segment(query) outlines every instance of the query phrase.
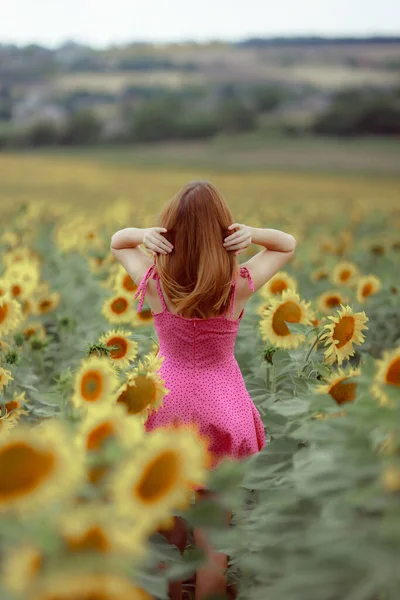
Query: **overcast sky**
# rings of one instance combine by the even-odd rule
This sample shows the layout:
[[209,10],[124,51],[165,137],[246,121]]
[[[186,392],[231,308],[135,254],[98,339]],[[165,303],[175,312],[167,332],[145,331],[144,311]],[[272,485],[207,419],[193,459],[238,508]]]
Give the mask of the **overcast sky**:
[[12,42],[22,44],[33,42],[54,46],[66,40],[89,43],[97,46],[134,41],[179,41],[191,39],[202,41],[210,39],[240,39],[251,36],[306,35],[396,35],[400,33],[400,0],[186,0],[0,0],[0,43]]

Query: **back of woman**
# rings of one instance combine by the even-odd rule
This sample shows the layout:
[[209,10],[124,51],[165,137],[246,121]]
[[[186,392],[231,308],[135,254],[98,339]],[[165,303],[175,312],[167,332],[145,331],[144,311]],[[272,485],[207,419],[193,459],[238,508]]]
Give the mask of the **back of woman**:
[[[196,181],[188,184],[169,202],[159,217],[159,226],[142,230],[131,228],[131,245],[124,247],[123,242],[128,236],[128,231],[123,230],[113,235],[112,250],[138,285],[135,297],[139,299],[138,313],[142,308],[145,297],[150,305],[159,342],[159,356],[163,357],[160,373],[169,392],[163,399],[163,405],[146,420],[146,431],[170,425],[194,424],[202,436],[207,439],[213,467],[226,457],[236,460],[259,452],[265,446],[265,431],[260,415],[249,394],[234,354],[235,339],[244,313],[245,304],[252,294],[289,260],[294,251],[295,241],[291,235],[273,230],[261,230],[233,222],[232,214],[219,191],[210,182]],[[237,255],[244,251],[252,241],[262,243],[268,239],[271,246],[250,259],[245,265],[239,265]],[[195,599],[203,598],[205,593],[221,591],[218,582],[212,589],[212,570],[202,572]],[[138,247],[141,242],[153,256],[153,261]],[[198,531],[198,540],[212,552],[204,540],[204,532]]]

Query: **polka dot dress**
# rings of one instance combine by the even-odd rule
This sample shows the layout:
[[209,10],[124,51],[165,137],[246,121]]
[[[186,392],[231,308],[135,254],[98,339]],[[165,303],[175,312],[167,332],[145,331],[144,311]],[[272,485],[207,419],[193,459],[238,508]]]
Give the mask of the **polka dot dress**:
[[[236,278],[232,283],[233,289],[230,316],[222,315],[205,319],[199,318],[187,318],[171,313],[168,309],[161,289],[159,277],[154,263],[146,272],[135,294],[135,299],[141,295],[137,311],[141,311],[149,277],[155,278],[158,293],[163,307],[162,313],[153,313],[155,327],[159,341],[159,354],[165,357],[159,372],[169,392],[163,399],[163,404],[159,410],[151,414],[146,423],[147,431],[176,422],[185,423],[195,422],[201,434],[208,437],[210,450],[214,459],[214,467],[222,458],[229,457],[237,459],[259,452],[265,446],[265,433],[261,418],[245,386],[244,380],[234,354],[234,345],[244,308],[237,320],[232,320],[236,287]],[[254,292],[254,287],[248,268],[240,267],[240,276],[248,278],[250,287]]]

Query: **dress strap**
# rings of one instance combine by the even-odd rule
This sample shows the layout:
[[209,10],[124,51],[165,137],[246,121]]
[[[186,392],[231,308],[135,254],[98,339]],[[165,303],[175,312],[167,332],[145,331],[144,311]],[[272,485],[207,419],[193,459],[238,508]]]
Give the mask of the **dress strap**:
[[148,269],[142,279],[134,296],[135,299],[141,296],[138,305],[137,312],[140,312],[142,308],[145,296],[147,283],[150,278],[155,279],[158,293],[161,303],[163,307],[163,310],[167,310],[167,307],[164,296],[162,292],[160,282],[160,278],[155,268],[157,264],[154,262]]
[[[250,273],[247,267],[245,266],[241,266],[239,272],[240,277],[244,277],[248,278],[250,288],[254,293],[254,284],[251,277]],[[232,319],[233,317],[235,297],[236,293],[237,281],[237,273],[232,283],[232,289],[233,287],[232,295],[230,313],[230,318]]]
[[142,308],[145,296],[147,283],[151,275],[154,280],[156,277],[155,269],[156,263],[155,265],[155,261],[147,270],[142,279],[138,287],[134,296],[134,299],[137,299],[140,295],[140,299],[138,305],[137,312],[140,312]]

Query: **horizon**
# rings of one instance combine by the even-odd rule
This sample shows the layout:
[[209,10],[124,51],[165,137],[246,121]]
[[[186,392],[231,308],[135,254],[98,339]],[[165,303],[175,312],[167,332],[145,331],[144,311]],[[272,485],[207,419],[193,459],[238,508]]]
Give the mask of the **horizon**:
[[400,29],[392,24],[400,22],[400,4],[395,0],[383,0],[378,4],[362,0],[355,0],[349,4],[347,0],[338,0],[334,5],[328,0],[304,0],[300,10],[295,0],[288,0],[284,3],[270,7],[262,0],[249,0],[236,6],[232,0],[203,0],[201,7],[189,6],[186,0],[173,0],[172,5],[162,0],[153,0],[149,4],[138,3],[133,0],[118,0],[98,2],[94,0],[69,0],[68,5],[62,0],[42,0],[38,3],[32,3],[28,0],[5,0],[0,23],[0,44],[24,46],[34,44],[54,49],[69,42],[99,48],[137,43],[168,44],[227,42],[232,43],[253,38],[296,37],[357,38],[374,37],[398,37]]
[[103,45],[96,44],[71,38],[67,38],[54,45],[35,41],[17,42],[8,41],[4,43],[0,38],[0,47],[14,46],[19,48],[23,48],[29,46],[36,46],[52,50],[56,50],[68,45],[72,45],[100,50],[106,50],[111,48],[137,45],[138,46],[150,46],[191,45],[228,44],[236,44],[254,40],[271,41],[311,40],[338,41],[356,40],[357,41],[374,40],[378,39],[383,41],[390,40],[400,40],[400,32],[395,32],[356,34],[347,33],[345,34],[319,34],[314,32],[301,34],[295,33],[291,34],[257,35],[252,35],[234,38],[184,39],[177,40],[173,39],[159,40],[146,39],[137,40],[133,39],[116,42],[110,42]]

